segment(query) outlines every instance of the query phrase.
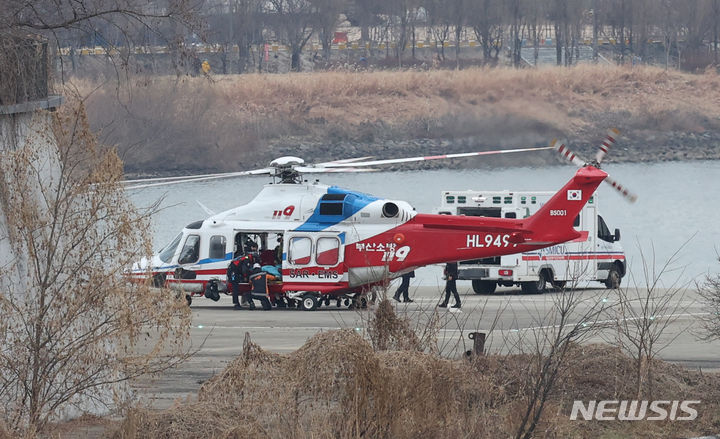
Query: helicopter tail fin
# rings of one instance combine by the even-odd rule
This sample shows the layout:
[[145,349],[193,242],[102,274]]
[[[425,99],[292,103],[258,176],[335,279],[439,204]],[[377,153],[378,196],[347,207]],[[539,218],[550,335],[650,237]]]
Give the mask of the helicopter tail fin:
[[607,173],[592,166],[587,166],[578,170],[571,180],[533,215],[527,219],[524,229],[525,245],[550,245],[571,240],[578,238],[581,234],[573,228],[574,221],[602,181],[607,177]]

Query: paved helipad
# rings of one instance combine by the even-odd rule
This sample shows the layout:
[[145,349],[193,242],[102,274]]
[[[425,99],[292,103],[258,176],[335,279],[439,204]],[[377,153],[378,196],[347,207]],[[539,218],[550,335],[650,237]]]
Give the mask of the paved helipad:
[[[242,351],[243,340],[247,331],[255,343],[272,352],[290,352],[298,348],[317,332],[342,328],[351,328],[363,332],[374,306],[364,310],[352,310],[332,304],[312,312],[286,309],[274,309],[270,311],[233,310],[230,297],[224,296],[217,303],[203,298],[196,298],[191,306],[193,317],[191,335],[193,346],[199,349],[194,357],[176,369],[167,372],[152,382],[137,384],[139,393],[155,398],[152,405],[159,407],[169,406],[175,398],[183,398],[196,392],[201,383],[221,370]],[[467,338],[470,332],[477,331],[488,333],[486,348],[488,352],[506,352],[517,347],[518,340],[529,340],[540,331],[552,330],[554,322],[548,318],[562,294],[555,292],[532,296],[520,294],[518,288],[502,288],[495,295],[483,296],[473,294],[468,285],[460,284],[459,289],[463,305],[460,311],[435,308],[441,296],[439,287],[424,287],[410,288],[414,303],[395,303],[398,314],[409,317],[415,326],[422,328],[435,311],[439,311],[438,349],[446,356],[458,356],[472,348],[473,342]],[[666,308],[666,315],[652,316],[657,319],[671,318],[672,322],[664,332],[658,346],[666,345],[658,357],[692,368],[707,370],[720,370],[720,342],[707,342],[699,339],[701,332],[698,318],[707,315],[695,292],[689,290],[682,295],[676,295]],[[586,342],[612,342],[617,336],[617,328],[613,329],[613,322],[621,316],[615,311],[618,298],[617,292],[602,290],[581,290],[582,303],[575,314],[579,318],[582,310],[595,306],[604,306],[609,309],[599,319],[606,328],[602,334],[590,338]]]

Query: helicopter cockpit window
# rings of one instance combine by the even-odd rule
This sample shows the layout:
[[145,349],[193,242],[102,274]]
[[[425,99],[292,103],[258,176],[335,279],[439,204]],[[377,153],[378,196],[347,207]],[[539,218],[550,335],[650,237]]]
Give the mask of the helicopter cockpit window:
[[334,265],[338,264],[340,243],[338,238],[322,237],[317,240],[316,255],[316,261],[318,265]]
[[209,258],[214,259],[224,259],[226,252],[226,240],[225,236],[221,235],[215,235],[210,238],[209,247]]
[[290,239],[289,246],[288,258],[291,264],[298,265],[305,265],[309,264],[311,260],[312,244],[312,240],[308,237],[294,237]]
[[182,233],[179,233],[168,245],[161,250],[158,255],[161,261],[165,263],[170,263],[180,242],[182,237]]
[[197,262],[199,257],[200,237],[197,235],[189,235],[186,240],[179,257],[178,264],[184,264]]

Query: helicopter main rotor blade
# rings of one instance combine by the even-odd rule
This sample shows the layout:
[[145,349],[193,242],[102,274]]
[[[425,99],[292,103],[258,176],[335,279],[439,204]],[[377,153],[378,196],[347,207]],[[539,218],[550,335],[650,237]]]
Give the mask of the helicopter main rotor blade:
[[214,213],[217,213],[210,209],[198,200],[196,200],[196,202],[201,208],[203,210],[209,215],[212,216],[216,214]]
[[329,168],[333,167],[361,167],[383,165],[388,164],[405,163],[434,160],[458,158],[476,156],[503,154],[521,152],[537,151],[549,149],[553,147],[547,147],[527,148],[476,152],[448,154],[433,156],[423,156],[395,159],[390,159],[367,161],[339,164],[325,164],[324,166]]
[[319,167],[301,166],[297,166],[293,168],[300,173],[342,173],[349,172],[347,173],[360,172],[373,172],[378,171],[378,169],[370,168],[363,168],[359,169],[355,168],[339,168]]
[[237,173],[239,171],[234,171],[230,173],[222,173],[202,174],[181,176],[165,177],[154,177],[142,179],[138,179],[126,180],[121,181],[122,184],[131,184],[156,182],[163,181],[180,180],[184,180],[192,178],[200,178],[220,176]]
[[360,161],[367,160],[373,158],[373,156],[366,156],[364,157],[360,157],[330,161],[328,162],[316,163],[315,166],[322,167],[332,164],[345,164]]
[[226,178],[241,176],[270,174],[275,170],[271,168],[265,168],[256,170],[217,174],[208,174],[204,176],[194,177],[189,176],[183,179],[168,181],[163,181],[145,184],[141,184],[127,187],[124,189],[129,190],[168,185],[190,182],[203,181]]

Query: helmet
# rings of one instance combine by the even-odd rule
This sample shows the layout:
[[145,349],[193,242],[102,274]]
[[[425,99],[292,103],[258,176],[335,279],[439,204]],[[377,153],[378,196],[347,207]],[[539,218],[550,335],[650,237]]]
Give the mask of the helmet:
[[253,266],[253,268],[261,268],[260,264],[259,263],[255,263]]

